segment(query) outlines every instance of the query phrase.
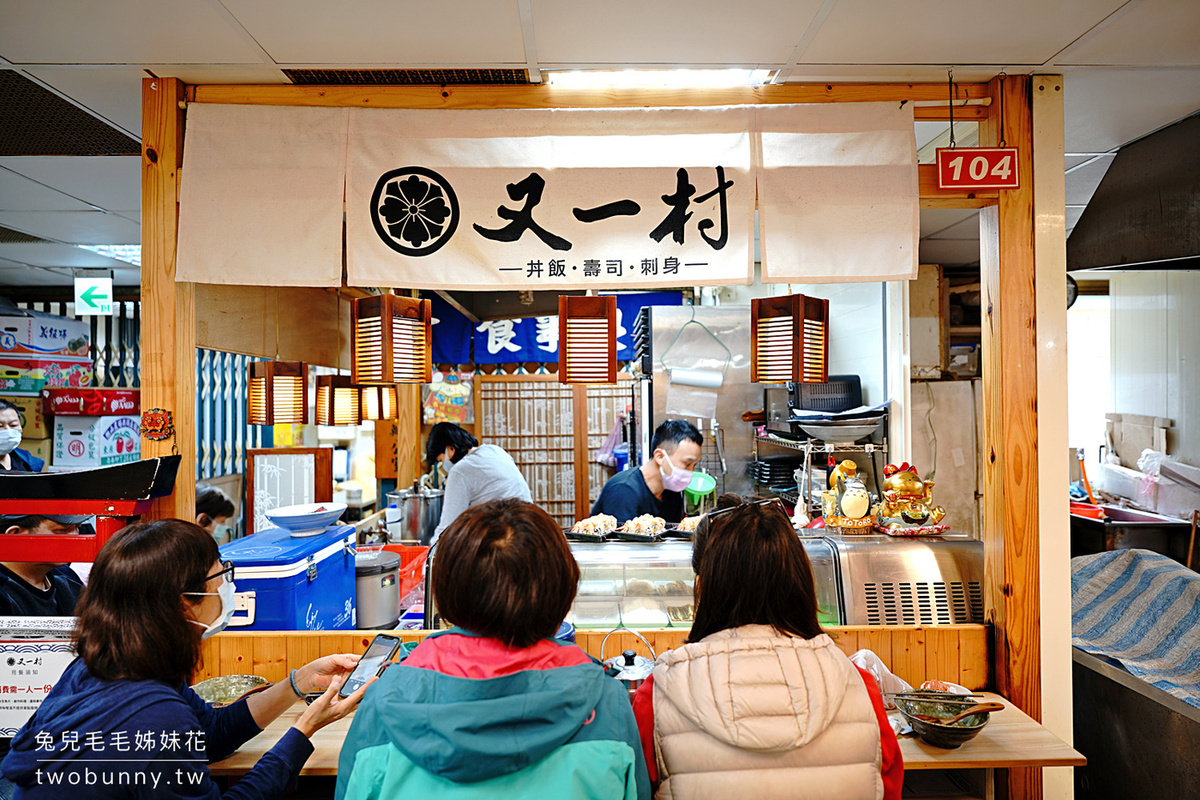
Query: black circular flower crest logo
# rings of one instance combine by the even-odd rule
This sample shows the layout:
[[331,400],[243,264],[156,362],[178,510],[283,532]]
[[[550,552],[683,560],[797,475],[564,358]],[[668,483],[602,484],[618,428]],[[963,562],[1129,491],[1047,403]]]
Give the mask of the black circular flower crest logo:
[[384,243],[398,252],[412,256],[423,256],[435,252],[447,243],[457,228],[459,217],[459,205],[453,189],[441,175],[425,167],[412,166],[390,171],[381,176],[374,190],[371,201],[372,220],[377,233]]

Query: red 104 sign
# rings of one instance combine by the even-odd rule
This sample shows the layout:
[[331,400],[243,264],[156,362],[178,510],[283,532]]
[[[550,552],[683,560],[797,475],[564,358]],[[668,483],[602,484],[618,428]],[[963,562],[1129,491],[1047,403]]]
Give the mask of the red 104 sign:
[[1001,148],[939,148],[936,152],[939,189],[1018,189],[1019,185],[1016,147]]

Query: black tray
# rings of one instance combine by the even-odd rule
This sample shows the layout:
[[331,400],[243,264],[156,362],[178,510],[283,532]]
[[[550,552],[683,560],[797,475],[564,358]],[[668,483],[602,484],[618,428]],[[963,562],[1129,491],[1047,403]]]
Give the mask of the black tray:
[[115,500],[144,500],[167,496],[172,493],[182,455],[169,455],[118,465],[71,472],[27,473],[0,472],[0,497],[7,499]]

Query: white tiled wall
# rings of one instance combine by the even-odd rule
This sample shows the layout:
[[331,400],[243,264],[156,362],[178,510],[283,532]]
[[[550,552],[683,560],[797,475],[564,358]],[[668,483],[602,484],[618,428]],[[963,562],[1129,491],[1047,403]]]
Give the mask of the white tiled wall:
[[[1171,418],[1175,424],[1168,434],[1168,454],[1186,463],[1200,467],[1200,272],[1187,271],[1113,273],[1110,279],[1112,310],[1111,345],[1113,412],[1150,415]],[[1071,359],[1080,357],[1080,353],[1071,353]]]

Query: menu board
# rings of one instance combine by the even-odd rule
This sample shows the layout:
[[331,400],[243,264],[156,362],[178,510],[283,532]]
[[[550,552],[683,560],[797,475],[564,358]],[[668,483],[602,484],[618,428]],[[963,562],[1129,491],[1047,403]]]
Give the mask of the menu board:
[[71,635],[75,622],[75,617],[0,617],[0,737],[12,737],[33,714],[75,657],[71,641]]

